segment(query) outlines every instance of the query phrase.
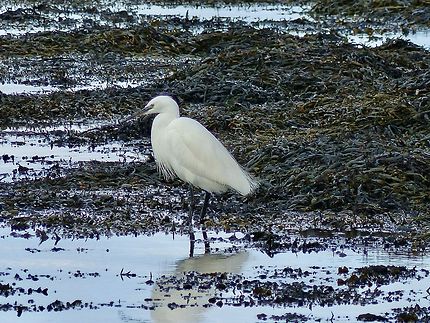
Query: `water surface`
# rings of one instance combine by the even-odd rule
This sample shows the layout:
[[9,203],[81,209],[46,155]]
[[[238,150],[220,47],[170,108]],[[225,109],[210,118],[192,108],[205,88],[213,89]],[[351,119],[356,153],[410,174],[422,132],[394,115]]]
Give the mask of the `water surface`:
[[[52,237],[41,244],[34,231],[25,231],[32,236],[20,237],[25,232],[11,233],[10,228],[3,228],[1,232],[0,263],[0,284],[15,284],[26,289],[47,288],[47,295],[19,293],[6,297],[1,296],[2,303],[33,304],[46,307],[58,299],[64,303],[79,300],[92,306],[55,312],[46,310],[39,312],[23,312],[20,319],[14,311],[5,312],[1,316],[8,322],[20,322],[24,319],[34,322],[74,322],[79,321],[134,322],[167,322],[172,318],[179,322],[234,322],[238,320],[250,322],[258,321],[257,315],[261,313],[281,315],[287,312],[300,313],[313,318],[330,319],[332,312],[342,320],[353,319],[364,312],[381,313],[410,304],[411,298],[422,306],[429,306],[425,291],[430,283],[430,276],[418,280],[413,278],[380,287],[385,292],[403,290],[404,296],[394,302],[375,297],[376,305],[367,305],[365,309],[355,305],[338,305],[331,307],[323,307],[316,305],[311,309],[306,307],[258,306],[248,308],[229,306],[207,308],[202,305],[208,304],[208,299],[221,293],[213,289],[199,291],[191,289],[187,291],[193,298],[185,308],[171,309],[167,306],[173,302],[180,304],[183,299],[184,291],[170,292],[168,297],[159,290],[157,282],[163,277],[178,277],[189,272],[209,273],[216,272],[236,273],[257,280],[259,275],[288,267],[311,271],[311,275],[302,279],[305,283],[331,285],[336,289],[339,267],[345,266],[352,269],[372,265],[391,265],[421,268],[429,268],[430,260],[428,256],[416,256],[409,254],[396,254],[373,248],[337,249],[318,252],[302,253],[284,252],[271,257],[256,249],[243,248],[240,243],[232,243],[228,240],[234,233],[210,233],[212,254],[205,254],[203,243],[199,240],[196,245],[195,257],[188,257],[189,243],[188,236],[159,233],[152,236],[114,236],[97,239],[61,239],[56,244]],[[286,277],[278,280],[291,283],[297,279]],[[235,233],[238,238],[244,237],[242,233]],[[229,247],[234,247],[235,252],[227,251]]]

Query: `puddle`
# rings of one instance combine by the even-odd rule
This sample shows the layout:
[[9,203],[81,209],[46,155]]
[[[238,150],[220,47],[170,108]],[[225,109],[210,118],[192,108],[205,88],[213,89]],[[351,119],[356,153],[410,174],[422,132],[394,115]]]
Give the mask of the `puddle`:
[[[404,254],[391,254],[378,248],[370,248],[354,250],[346,248],[306,253],[295,253],[287,252],[270,257],[258,250],[229,242],[232,234],[220,233],[209,233],[212,254],[205,254],[202,240],[197,241],[194,258],[188,258],[189,242],[188,236],[158,233],[152,236],[115,236],[84,240],[60,239],[57,244],[52,238],[40,244],[33,231],[15,233],[4,227],[0,233],[1,238],[0,257],[0,284],[21,288],[16,292],[7,296],[0,295],[3,311],[2,318],[9,322],[18,322],[25,318],[35,322],[75,322],[79,320],[88,321],[127,322],[169,322],[173,319],[177,322],[213,322],[256,321],[264,312],[267,317],[292,313],[305,316],[312,320],[330,320],[333,314],[339,320],[352,319],[363,313],[383,314],[394,309],[417,303],[421,306],[430,306],[426,291],[430,283],[427,271],[421,271],[430,265],[429,257]],[[357,304],[345,304],[330,306],[286,306],[278,305],[254,306],[232,305],[242,292],[229,289],[222,291],[214,287],[196,290],[193,286],[178,290],[172,287],[169,291],[169,279],[177,280],[190,275],[219,272],[229,273],[236,279],[257,280],[282,284],[302,282],[311,286],[331,286],[335,289],[348,289],[338,285],[338,279],[346,276],[338,273],[338,268],[344,266],[351,270],[372,265],[393,265],[416,269],[417,276],[380,286],[362,287],[362,291],[382,291],[383,295],[374,297],[375,304],[366,304],[365,308]],[[292,272],[305,274],[272,276],[276,272],[282,273],[285,268],[291,268]],[[214,297],[223,300],[224,306],[209,306]],[[22,317],[17,316],[18,307],[23,306]],[[8,311],[5,304],[14,304]],[[394,292],[398,297],[387,297]],[[243,234],[237,233],[239,241]],[[259,298],[254,294],[255,302]],[[399,297],[399,290],[403,291]]]
[[389,32],[382,34],[375,34],[371,36],[364,34],[359,34],[355,35],[347,36],[348,40],[352,43],[362,45],[373,47],[379,46],[391,39],[402,39],[411,42],[428,50],[430,50],[430,29],[426,29],[422,30],[419,30],[415,32],[412,32],[406,35],[401,33],[397,33]]
[[12,83],[2,83],[4,84],[0,84],[0,92],[4,94],[9,94],[30,93],[48,93],[54,91],[52,90],[57,90],[55,87],[47,85],[48,86],[37,86],[24,84]]
[[149,152],[145,153],[141,151],[141,141],[138,143],[132,141],[125,143],[117,142],[95,145],[62,145],[54,140],[60,136],[69,132],[78,133],[97,127],[99,125],[94,124],[37,128],[28,129],[30,128],[7,129],[0,133],[0,156],[2,159],[0,162],[0,181],[7,182],[22,179],[34,179],[51,174],[58,176],[60,167],[74,167],[80,162],[96,161],[111,162],[121,162],[144,161],[148,158]]
[[4,94],[43,94],[50,93],[54,91],[58,91],[65,90],[69,91],[92,90],[103,90],[109,88],[121,87],[120,88],[136,87],[142,84],[127,81],[107,82],[97,82],[93,81],[87,86],[83,85],[65,88],[64,86],[60,87],[50,86],[52,85],[38,86],[25,84],[13,83],[6,83],[0,84],[0,91]]
[[[246,22],[280,21],[293,20],[306,17],[310,20],[314,20],[304,12],[311,8],[308,6],[296,6],[277,4],[254,3],[252,4],[226,5],[203,6],[178,5],[166,6],[144,4],[127,7],[139,15],[160,16],[175,16],[184,18],[186,17],[191,18],[195,17],[201,20],[210,20],[214,18],[228,18],[234,20],[240,20]],[[120,6],[117,10],[121,10]]]

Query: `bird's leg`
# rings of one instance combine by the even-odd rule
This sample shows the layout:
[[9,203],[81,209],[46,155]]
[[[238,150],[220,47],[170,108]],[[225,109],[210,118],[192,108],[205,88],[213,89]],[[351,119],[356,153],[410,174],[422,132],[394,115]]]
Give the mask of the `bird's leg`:
[[192,224],[194,204],[194,190],[192,185],[190,184],[189,190],[190,188],[189,205],[189,209],[188,222],[189,230],[190,244],[189,257],[193,257],[194,253],[195,241],[195,236],[193,228],[193,224]]
[[204,224],[204,221],[206,213],[208,207],[209,201],[211,195],[209,192],[205,192],[204,204],[203,205],[200,217],[200,223],[202,227],[202,233],[204,241],[205,249],[205,253],[210,253],[210,246],[207,233],[206,228]]
[[205,217],[209,203],[209,198],[210,200],[211,194],[209,192],[205,192],[204,204],[203,205],[201,212],[200,219],[200,223],[203,224],[204,222]]
[[205,250],[205,254],[209,254],[210,252],[210,245],[207,233],[206,227],[203,224],[202,229],[202,233],[204,241]]
[[191,227],[191,231],[189,233],[190,238],[190,242],[189,257],[193,257],[194,253],[195,241],[195,236],[193,231]]
[[194,206],[194,190],[192,185],[190,183],[189,189],[190,193],[189,198],[189,210],[188,223],[190,227],[192,226],[192,222]]
[[192,185],[190,185],[190,199],[188,203],[188,232],[190,236],[190,257],[194,257],[194,245],[196,241],[196,237],[194,234],[193,222],[194,202],[194,189]]

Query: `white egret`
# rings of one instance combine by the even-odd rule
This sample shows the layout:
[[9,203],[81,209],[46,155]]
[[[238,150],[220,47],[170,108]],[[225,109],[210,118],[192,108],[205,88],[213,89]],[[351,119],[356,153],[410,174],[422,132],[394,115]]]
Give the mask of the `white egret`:
[[185,117],[180,117],[178,104],[169,96],[162,95],[151,99],[140,114],[157,114],[153,122],[151,132],[151,142],[156,163],[159,170],[167,179],[178,177],[183,181],[190,184],[190,196],[189,221],[191,226],[194,200],[193,186],[201,189],[206,192],[201,215],[201,222],[205,216],[211,193],[222,193],[231,188],[244,196],[251,194],[258,186],[257,182],[242,168],[218,139],[196,120]]

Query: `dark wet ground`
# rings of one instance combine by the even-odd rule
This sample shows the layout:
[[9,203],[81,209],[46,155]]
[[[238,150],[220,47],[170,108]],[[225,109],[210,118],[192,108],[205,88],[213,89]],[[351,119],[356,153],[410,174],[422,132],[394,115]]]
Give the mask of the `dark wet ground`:
[[[371,2],[375,8],[368,14],[366,1],[341,6],[323,1],[312,3],[259,4],[213,3],[202,7],[186,4],[142,6],[132,2],[102,2],[96,6],[85,1],[61,2],[8,1],[0,7],[0,92],[0,218],[5,231],[3,253],[19,245],[20,262],[11,263],[3,256],[0,295],[4,313],[41,319],[35,313],[66,312],[69,319],[98,318],[112,315],[102,307],[123,311],[113,322],[133,320],[124,313],[124,308],[133,308],[140,320],[158,320],[151,312],[158,306],[174,316],[186,312],[185,308],[199,309],[203,321],[213,322],[208,308],[221,317],[235,320],[234,308],[247,309],[250,321],[359,320],[426,320],[428,316],[428,265],[430,144],[429,105],[430,71],[429,6],[420,2]],[[241,239],[212,240],[212,254],[241,259],[237,267],[216,267],[217,259],[204,271],[189,258],[186,240],[187,188],[179,181],[165,183],[157,174],[148,139],[150,120],[123,123],[125,119],[159,92],[173,93],[179,98],[183,114],[200,120],[227,145],[240,162],[262,181],[256,196],[244,199],[230,193],[213,198],[206,225],[214,236],[241,232]],[[99,279],[95,272],[85,272],[82,253],[69,256],[83,267],[52,263],[35,275],[36,265],[21,260],[30,253],[42,262],[45,254],[59,255],[71,239],[111,239],[118,242],[126,236],[132,238],[117,253],[141,242],[163,255],[159,245],[152,243],[161,232],[182,237],[181,251],[165,255],[171,269],[138,266],[152,261],[143,252],[126,258],[119,269],[114,254],[97,263],[97,272],[104,280],[119,279],[122,268],[132,281],[120,294],[123,300],[143,287],[145,302],[129,299],[128,305],[119,305],[113,294],[109,300],[91,296],[91,285],[86,293],[42,299],[53,287],[59,292],[68,288],[54,272],[68,267],[71,273],[81,272],[87,281]],[[47,290],[44,283],[20,287],[21,271],[28,270],[27,280],[38,274],[57,283]],[[174,301],[152,300],[151,290],[180,295]],[[203,301],[191,307],[187,291],[210,291],[210,297],[193,296]],[[292,256],[312,254],[316,259],[291,267]],[[253,261],[236,256],[242,252],[261,253],[266,257]],[[102,276],[103,260],[113,276]],[[378,261],[366,255],[379,252],[385,256]],[[394,304],[381,311],[370,304]],[[154,272],[155,288],[149,282],[148,272]],[[360,259],[347,257],[352,252],[361,255]],[[191,263],[181,274],[182,262]],[[196,255],[204,253],[200,241]],[[39,295],[30,302],[28,295]],[[42,316],[53,321],[56,316]],[[15,241],[28,241],[24,246]]]

